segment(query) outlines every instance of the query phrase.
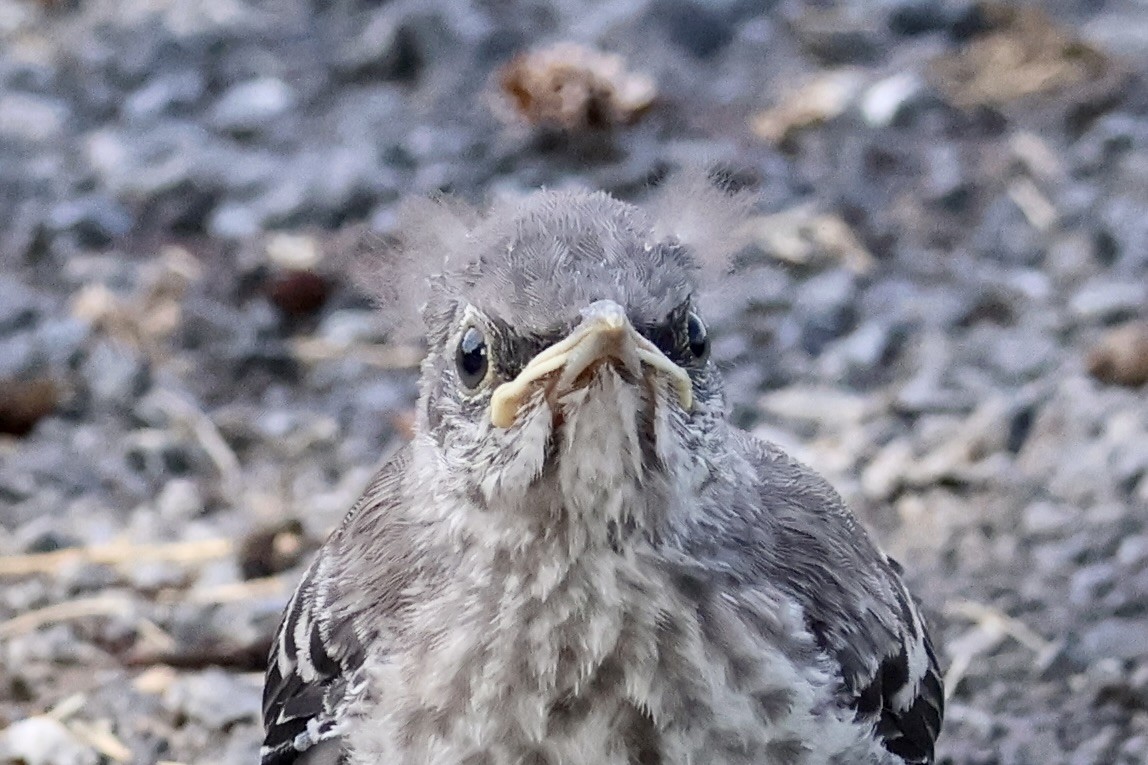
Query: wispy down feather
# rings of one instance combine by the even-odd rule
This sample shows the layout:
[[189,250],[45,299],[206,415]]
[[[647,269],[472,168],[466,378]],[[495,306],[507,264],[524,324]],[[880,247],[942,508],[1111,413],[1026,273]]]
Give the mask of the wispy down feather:
[[[746,243],[744,223],[754,200],[751,192],[730,193],[702,168],[690,168],[671,175],[640,205],[620,203],[601,194],[541,191],[524,197],[497,200],[480,212],[454,197],[411,198],[400,207],[396,227],[389,236],[377,238],[355,262],[358,282],[375,298],[394,336],[407,340],[421,335],[420,310],[434,288],[452,291],[488,282],[485,292],[496,305],[504,300],[546,303],[555,296],[565,303],[581,299],[578,295],[553,296],[546,293],[554,274],[585,260],[587,251],[601,249],[606,255],[595,265],[618,270],[617,282],[651,279],[645,285],[655,298],[655,309],[696,289],[712,286],[729,271],[733,257]],[[667,270],[659,259],[644,263],[621,252],[610,255],[614,241],[637,231],[652,244],[676,245],[680,251],[676,268]],[[523,240],[519,234],[523,223],[543,216],[555,235],[553,241]],[[665,281],[677,273],[681,283]],[[528,230],[537,231],[538,225],[526,225]]]
[[700,267],[704,287],[727,274],[733,265],[733,257],[750,242],[746,223],[755,201],[755,193],[747,190],[731,193],[704,167],[691,166],[670,175],[659,187],[645,206],[655,223],[655,233],[660,236],[672,236],[687,246]]

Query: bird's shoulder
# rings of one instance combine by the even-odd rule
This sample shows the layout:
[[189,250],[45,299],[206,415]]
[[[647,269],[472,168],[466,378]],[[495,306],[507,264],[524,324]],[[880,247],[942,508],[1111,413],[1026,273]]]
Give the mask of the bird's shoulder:
[[825,479],[772,444],[735,430],[730,438],[731,458],[722,468],[750,476],[752,481],[736,481],[724,491],[717,481],[706,509],[682,536],[691,560],[701,561],[701,568],[725,580],[726,592],[746,599],[747,606],[757,590],[782,593],[802,610],[805,627],[839,671],[841,703],[853,709],[858,720],[872,723],[885,748],[908,763],[932,763],[943,714],[943,690],[940,670],[923,617],[903,581],[900,565],[880,550]]
[[337,529],[330,536],[304,574],[286,608],[270,652],[263,697],[264,743],[261,752],[262,765],[341,762],[337,741],[350,708],[367,690],[366,665],[370,657],[387,651],[389,626],[400,607],[404,584],[411,572],[405,500],[411,456],[404,448],[379,471]]

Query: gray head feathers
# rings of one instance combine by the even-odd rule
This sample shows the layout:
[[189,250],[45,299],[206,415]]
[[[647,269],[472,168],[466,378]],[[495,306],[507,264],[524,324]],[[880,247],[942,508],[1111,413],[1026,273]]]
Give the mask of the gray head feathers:
[[415,319],[430,301],[438,303],[434,310],[443,311],[442,303],[479,302],[481,309],[542,333],[574,320],[581,308],[597,299],[611,299],[629,307],[637,319],[659,320],[729,269],[730,260],[743,243],[740,233],[751,203],[751,194],[731,194],[716,186],[703,171],[691,170],[669,177],[642,206],[621,202],[602,192],[542,191],[522,197],[497,200],[482,212],[450,197],[412,199],[401,206],[397,228],[386,246],[368,256],[359,268],[394,332],[405,337],[420,336],[425,328]]

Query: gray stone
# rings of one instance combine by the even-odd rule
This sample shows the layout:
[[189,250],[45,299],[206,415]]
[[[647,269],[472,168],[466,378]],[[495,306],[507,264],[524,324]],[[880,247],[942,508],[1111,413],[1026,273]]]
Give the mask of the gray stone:
[[1123,539],[1117,551],[1116,560],[1122,565],[1127,567],[1142,566],[1148,563],[1148,534],[1140,534],[1132,536],[1128,536]]
[[292,109],[296,100],[296,95],[290,86],[279,78],[265,77],[240,83],[233,86],[222,96],[212,109],[212,121],[218,128],[231,132],[245,132],[257,130],[280,118]]
[[1148,307],[1148,281],[1118,280],[1102,277],[1097,277],[1084,284],[1071,298],[1069,306],[1074,315],[1085,321],[1106,323],[1133,317]]
[[71,367],[91,337],[92,331],[90,325],[85,321],[69,316],[56,315],[41,323],[36,329],[35,338],[49,365],[58,370],[64,370]]
[[0,757],[7,761],[12,760],[29,765],[97,765],[100,759],[95,750],[83,743],[62,723],[48,716],[35,716],[13,723],[0,734]]
[[1129,660],[1141,658],[1148,654],[1148,619],[1110,617],[1100,621],[1085,630],[1080,638],[1078,650],[1091,661],[1106,659]]
[[28,93],[12,92],[6,93],[0,92],[0,136],[30,142],[42,142],[57,138],[63,132],[70,115],[68,107],[61,101]]
[[867,88],[860,100],[859,106],[862,117],[871,127],[887,127],[898,120],[917,102],[924,91],[924,81],[916,71],[903,71],[880,80]]
[[207,227],[208,233],[215,237],[222,239],[242,239],[252,237],[261,230],[263,223],[258,212],[247,204],[228,203],[217,207],[208,218]]
[[0,274],[0,335],[29,328],[41,313],[48,310],[50,306],[44,296],[25,284],[10,276]]
[[172,710],[195,720],[211,731],[217,731],[239,722],[260,720],[261,688],[258,678],[244,677],[218,669],[209,669],[201,672],[182,676],[169,690],[165,697],[165,704]]
[[202,513],[204,509],[204,501],[198,486],[192,479],[178,478],[169,481],[165,484],[156,500],[155,509],[164,520],[171,522],[184,522]]
[[132,404],[145,389],[147,382],[147,367],[142,358],[132,350],[120,344],[102,340],[88,354],[81,367],[81,372],[96,400],[103,403],[124,406]]
[[128,233],[134,225],[133,217],[122,205],[105,197],[92,196],[59,203],[48,212],[47,225],[55,231],[71,233],[76,236],[80,245],[89,248],[100,248],[105,247]]
[[37,342],[34,334],[30,332],[22,332],[0,338],[0,379],[7,379],[20,377],[35,373],[41,372],[45,362],[43,353]]
[[203,75],[197,71],[188,69],[162,74],[153,78],[129,96],[124,105],[124,112],[133,119],[142,120],[154,118],[178,106],[185,107],[194,105],[205,93],[205,83]]
[[851,329],[855,318],[853,302],[856,291],[856,281],[853,274],[843,269],[831,269],[808,280],[799,286],[794,305],[795,314],[802,325],[801,344],[811,355],[818,355],[826,344]]

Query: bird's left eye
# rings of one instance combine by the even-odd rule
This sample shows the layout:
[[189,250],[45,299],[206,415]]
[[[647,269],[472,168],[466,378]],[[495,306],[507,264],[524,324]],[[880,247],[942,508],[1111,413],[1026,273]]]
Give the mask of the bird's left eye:
[[695,312],[689,312],[687,319],[687,339],[690,351],[696,360],[703,361],[708,357],[710,346],[708,331],[700,317]]
[[489,364],[489,354],[486,339],[481,330],[472,326],[467,329],[463,334],[456,351],[456,364],[460,380],[469,389],[474,390],[485,380]]

